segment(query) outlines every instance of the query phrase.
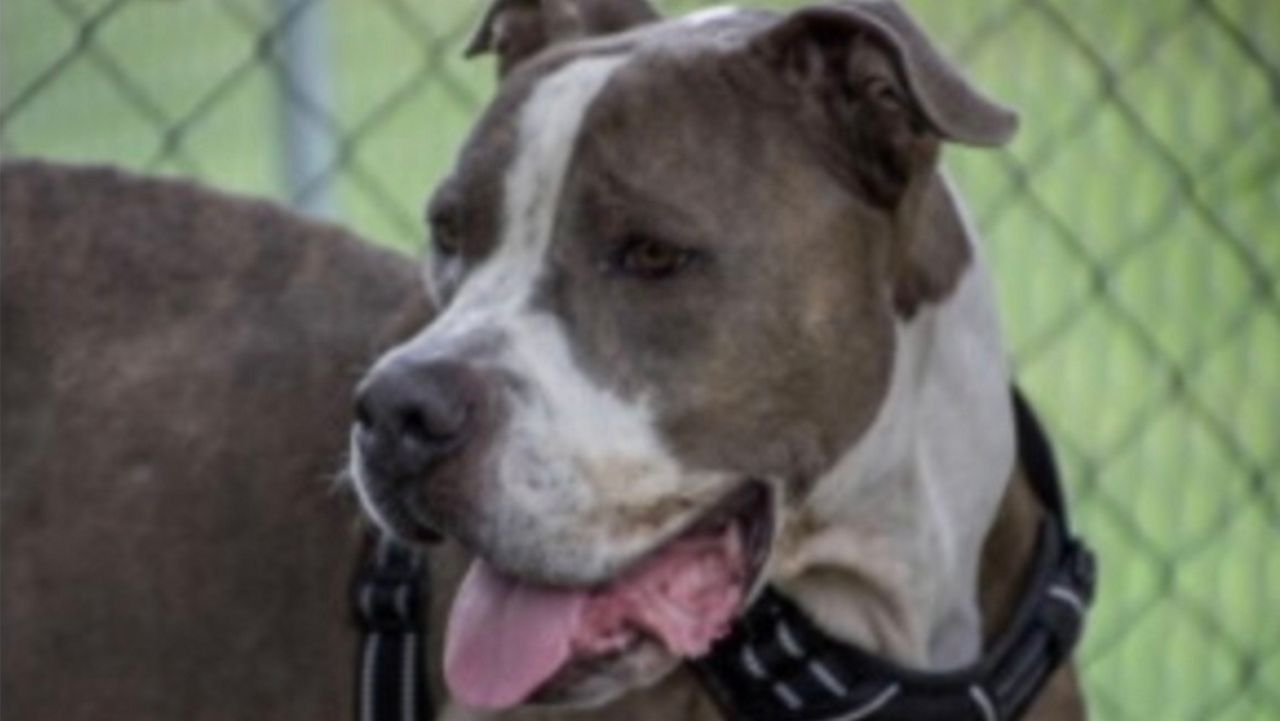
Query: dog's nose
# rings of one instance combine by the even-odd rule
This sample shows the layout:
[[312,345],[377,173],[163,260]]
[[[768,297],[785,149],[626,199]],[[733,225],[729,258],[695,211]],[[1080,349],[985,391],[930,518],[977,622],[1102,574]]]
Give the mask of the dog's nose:
[[397,360],[373,372],[357,388],[355,406],[357,444],[366,463],[386,480],[397,483],[419,480],[435,465],[462,447],[475,420],[480,388],[476,374],[463,364],[452,362],[417,363],[406,360]]

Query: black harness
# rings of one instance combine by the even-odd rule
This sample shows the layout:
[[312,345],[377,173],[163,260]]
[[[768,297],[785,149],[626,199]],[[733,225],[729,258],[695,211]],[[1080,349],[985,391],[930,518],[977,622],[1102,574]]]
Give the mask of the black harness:
[[353,582],[351,597],[356,625],[360,633],[356,667],[355,720],[360,721],[423,721],[435,717],[426,682],[425,649],[426,626],[424,608],[429,597],[427,568],[420,553],[383,536],[371,537],[366,542],[363,563]]
[[[792,603],[768,587],[709,655],[691,663],[726,718],[735,721],[866,721],[892,719],[918,721],[1012,721],[1024,713],[1055,670],[1067,660],[1080,637],[1094,592],[1096,574],[1093,556],[1081,540],[1071,534],[1056,464],[1042,428],[1016,388],[1013,395],[1019,461],[1045,510],[1026,587],[1006,629],[971,666],[950,672],[930,673],[905,668],[826,636]],[[422,649],[424,629],[421,608],[423,568],[414,554],[382,541],[355,583],[354,595],[363,634],[357,683],[357,721],[420,721],[429,717]]]

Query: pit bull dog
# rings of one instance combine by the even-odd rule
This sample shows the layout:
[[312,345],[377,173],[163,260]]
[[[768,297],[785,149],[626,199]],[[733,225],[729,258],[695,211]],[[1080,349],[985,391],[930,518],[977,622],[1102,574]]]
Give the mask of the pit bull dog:
[[[641,2],[499,0],[488,12],[471,50],[498,52],[501,86],[428,206],[433,248],[425,273],[440,315],[413,338],[383,356],[359,385],[350,471],[366,512],[387,532],[422,543],[442,532],[475,556],[455,596],[444,636],[443,672],[455,702],[444,717],[702,719],[718,712],[683,660],[703,656],[731,629],[766,586],[795,606],[823,635],[906,668],[935,674],[972,664],[1008,623],[1029,573],[1043,509],[1017,461],[1009,369],[977,235],[955,190],[938,169],[943,143],[996,146],[1012,137],[1017,118],[971,86],[899,7],[888,0],[819,5],[784,14],[720,8],[666,21]],[[1084,704],[1069,664],[1040,689],[1025,719],[1080,719]],[[970,707],[951,718],[999,718],[986,692],[974,687]],[[891,699],[891,690],[840,718],[867,718]],[[837,696],[848,685],[821,667],[812,674]],[[771,693],[798,709],[800,695],[775,682]],[[764,678],[759,659],[745,658],[746,668]]]
[[329,225],[309,221],[267,202],[236,197],[185,182],[142,177],[110,169],[24,161],[0,166],[0,220],[3,224],[0,455],[3,573],[0,577],[0,717],[17,721],[218,721],[268,719],[347,721],[351,718],[353,646],[347,591],[362,539],[355,505],[335,489],[334,471],[342,462],[352,383],[371,360],[427,318],[414,263]]

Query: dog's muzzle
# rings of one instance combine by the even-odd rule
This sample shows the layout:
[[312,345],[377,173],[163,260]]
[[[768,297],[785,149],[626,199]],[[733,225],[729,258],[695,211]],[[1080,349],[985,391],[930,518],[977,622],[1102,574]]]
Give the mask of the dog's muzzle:
[[446,360],[420,364],[400,357],[378,366],[356,389],[353,441],[361,493],[375,516],[387,524],[391,531],[410,540],[435,540],[436,536],[422,512],[425,498],[430,494],[431,479],[439,468],[460,456],[472,441],[480,424],[484,386],[476,372],[465,364]]

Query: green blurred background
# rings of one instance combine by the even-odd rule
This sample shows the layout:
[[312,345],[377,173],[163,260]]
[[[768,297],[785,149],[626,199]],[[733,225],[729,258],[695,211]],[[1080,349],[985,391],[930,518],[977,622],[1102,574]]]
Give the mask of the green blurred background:
[[[1280,0],[919,0],[910,6],[929,30],[995,95],[1022,111],[1023,129],[1008,151],[950,151],[948,163],[980,220],[1001,287],[1002,309],[1022,382],[1047,419],[1064,462],[1078,521],[1103,557],[1101,594],[1082,655],[1094,718],[1107,720],[1280,719],[1280,259]],[[377,241],[414,253],[422,247],[421,207],[492,87],[491,61],[463,62],[461,48],[481,6],[466,0],[317,0],[306,9],[322,50],[304,70],[326,90],[320,100],[282,64],[282,40],[301,12],[281,9],[294,0],[4,0],[0,8],[0,153],[118,164],[157,173],[189,176],[236,191],[308,203],[326,182],[333,188],[328,213]],[[313,183],[289,182],[285,122],[291,116],[334,144]],[[660,4],[671,14],[695,9],[699,2],[669,0]],[[782,1],[739,3],[783,8]]]

